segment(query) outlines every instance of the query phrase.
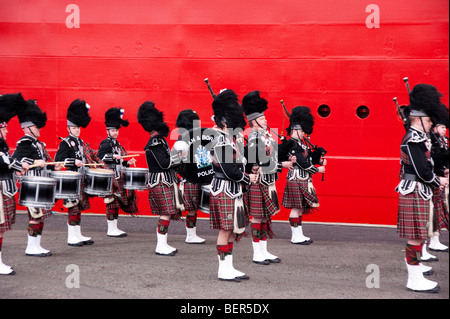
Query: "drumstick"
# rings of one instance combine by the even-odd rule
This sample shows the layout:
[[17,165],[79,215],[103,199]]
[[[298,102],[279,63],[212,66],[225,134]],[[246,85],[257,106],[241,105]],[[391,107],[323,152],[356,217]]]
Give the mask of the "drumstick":
[[[141,155],[139,154],[135,154],[133,155],[128,155],[122,156],[122,158],[133,157],[135,157],[136,155],[136,157]],[[134,163],[134,167],[136,167],[136,163]]]
[[[60,164],[64,164],[64,162],[45,162],[44,165],[53,165]],[[38,164],[33,164],[28,168],[33,168],[41,166]]]
[[98,163],[93,163],[91,164],[83,164],[83,166],[99,166],[104,164]]
[[140,154],[133,154],[135,155],[130,155],[120,156],[123,158],[131,157],[140,156]]

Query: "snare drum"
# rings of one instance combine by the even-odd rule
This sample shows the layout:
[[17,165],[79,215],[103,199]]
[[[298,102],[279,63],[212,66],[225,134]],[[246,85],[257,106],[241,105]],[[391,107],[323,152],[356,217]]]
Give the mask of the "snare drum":
[[201,188],[201,193],[199,205],[199,210],[204,213],[209,214],[210,212],[210,207],[209,203],[210,199],[210,185],[202,185]]
[[147,190],[148,186],[147,187],[148,179],[148,169],[143,168],[139,168],[125,167],[123,171],[124,177],[124,189],[137,190]]
[[79,199],[81,191],[80,192],[81,186],[82,174],[78,172],[72,171],[50,171],[50,177],[57,179],[57,184],[55,198],[60,199]]
[[18,199],[18,203],[23,206],[39,208],[50,209],[54,206],[55,202],[55,197],[57,181],[56,179],[52,178],[37,176],[23,176],[19,178],[20,188]]
[[113,179],[115,176],[114,171],[105,169],[87,169],[85,172],[85,185],[84,192],[91,195],[102,197],[112,195],[112,189]]

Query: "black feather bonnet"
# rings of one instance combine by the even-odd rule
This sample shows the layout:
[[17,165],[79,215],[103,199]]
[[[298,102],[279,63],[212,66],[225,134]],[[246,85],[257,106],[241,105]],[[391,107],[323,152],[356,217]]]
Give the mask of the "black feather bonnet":
[[18,118],[22,128],[34,126],[38,127],[39,129],[43,128],[46,124],[47,118],[46,112],[43,112],[39,107],[36,100],[26,100],[25,103],[26,105],[18,115]]
[[137,116],[138,121],[147,132],[150,132],[154,130],[158,132],[161,136],[167,137],[170,131],[168,125],[164,121],[164,114],[156,108],[154,102],[150,101],[146,101],[140,106],[138,111]]
[[194,126],[194,121],[199,121],[200,119],[198,115],[194,110],[190,109],[186,109],[181,111],[178,115],[176,122],[176,126],[180,128],[185,128],[183,129],[189,130],[193,128]]
[[217,95],[214,100],[212,104],[213,111],[214,115],[214,121],[220,128],[224,128],[223,123],[226,123],[228,129],[234,129],[241,128],[243,131],[247,123],[246,124],[245,118],[242,107],[239,102],[238,97],[234,91],[230,89],[226,89]]
[[293,108],[290,115],[290,124],[286,131],[290,136],[293,129],[301,129],[306,134],[312,134],[313,130],[314,122],[314,118],[310,111],[309,107],[303,106],[298,106]]
[[260,92],[255,90],[255,91],[250,92],[243,97],[242,102],[242,107],[247,118],[249,122],[258,118],[264,115],[264,111],[268,109],[268,103],[265,99],[260,97]]
[[81,127],[86,128],[90,122],[91,118],[88,113],[90,106],[85,101],[80,99],[75,99],[69,106],[67,110],[67,126]]
[[129,125],[129,121],[123,119],[124,109],[123,109],[119,107],[110,107],[105,113],[105,124],[107,129],[119,129],[122,127],[120,126],[126,127]]
[[445,124],[448,128],[448,120],[449,118],[448,109],[445,105],[441,103],[441,98],[442,94],[433,85],[425,84],[417,84],[410,93],[410,116],[429,116],[434,125],[441,124]]
[[20,113],[27,107],[27,104],[23,97],[21,93],[17,93],[13,94],[8,94],[0,95],[0,127],[6,127],[7,123],[15,116]]

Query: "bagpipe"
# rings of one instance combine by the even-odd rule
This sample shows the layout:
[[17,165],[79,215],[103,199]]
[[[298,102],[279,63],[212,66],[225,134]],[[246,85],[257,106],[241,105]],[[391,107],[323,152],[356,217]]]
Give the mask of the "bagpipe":
[[[399,105],[397,97],[394,97],[393,100],[395,103],[397,110],[398,115],[402,121],[406,132],[407,131],[408,131],[410,127],[410,122],[407,114],[405,114],[405,110],[407,106],[402,107]],[[440,138],[438,134],[432,130],[427,134],[427,135],[430,140],[433,144],[438,144],[442,143]],[[405,83],[406,88],[409,96],[411,92],[411,89],[409,83],[409,78],[404,76],[403,80]]]
[[[305,135],[302,141],[304,145],[306,145],[311,156],[313,164],[314,163],[319,163],[324,161],[325,160],[325,156],[327,152],[324,148],[313,144],[310,139],[310,135],[305,134]],[[285,118],[290,119],[290,113],[285,105],[283,100],[279,100],[282,105],[283,111],[283,128],[284,126],[284,120]],[[283,135],[283,130],[281,134],[280,141],[283,143],[281,144],[286,143],[286,139]],[[324,181],[324,173],[322,173],[322,181]]]
[[[409,129],[410,125],[409,120],[406,114],[405,113],[405,105],[403,108],[399,105],[397,97],[394,97],[393,100],[395,103],[397,110],[397,114],[402,121],[406,132]],[[404,77],[403,80],[405,83],[408,93],[409,95],[411,91],[408,80],[408,77]]]

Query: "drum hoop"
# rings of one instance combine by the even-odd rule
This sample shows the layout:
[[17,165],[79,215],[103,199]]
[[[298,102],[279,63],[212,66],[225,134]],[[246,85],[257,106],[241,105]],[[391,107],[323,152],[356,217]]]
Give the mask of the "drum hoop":
[[148,173],[148,169],[144,168],[139,168],[129,167],[125,167],[124,170],[124,172],[137,172]]
[[20,183],[24,183],[22,182],[33,184],[43,184],[52,185],[57,183],[57,179],[48,177],[36,176],[21,176],[19,180]]
[[71,171],[54,171],[50,172],[50,177],[57,176],[56,178],[65,177],[80,177],[83,175],[79,172]]
[[85,173],[86,175],[93,176],[106,177],[115,176],[114,171],[105,169],[101,169],[101,172],[100,169],[87,169]]

